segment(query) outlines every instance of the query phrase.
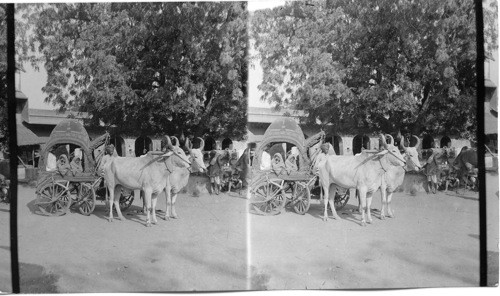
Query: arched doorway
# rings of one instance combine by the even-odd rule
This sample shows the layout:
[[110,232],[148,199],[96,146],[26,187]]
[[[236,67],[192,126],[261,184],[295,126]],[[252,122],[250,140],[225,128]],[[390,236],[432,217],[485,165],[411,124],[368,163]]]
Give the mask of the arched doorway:
[[365,135],[356,135],[353,139],[353,154],[355,155],[359,153],[364,149],[369,149],[371,148],[370,141],[369,137]]
[[[195,137],[194,139],[193,137],[192,144],[194,149],[199,149],[202,141],[201,138],[197,137]],[[204,148],[203,150],[205,150]]]
[[233,143],[231,139],[227,138],[225,138],[222,142],[222,150],[228,149],[231,150],[233,149]]
[[340,136],[336,135],[329,135],[325,137],[325,142],[330,143],[333,147],[336,154],[337,155],[343,155],[343,144],[342,139]]
[[115,149],[116,152],[118,156],[125,156],[125,143],[124,139],[120,136],[114,135],[116,136],[111,137],[109,143],[114,145]]
[[145,154],[150,151],[152,151],[152,141],[149,137],[145,136],[141,136],[135,140],[135,154],[136,156],[140,156]]
[[451,139],[447,136],[443,136],[440,141],[440,148],[447,147],[451,147]]
[[217,146],[216,143],[215,139],[214,139],[211,137],[207,137],[205,140],[205,144],[204,151],[210,151],[215,150]]
[[[434,142],[434,138],[433,137],[429,135],[425,135],[422,140],[422,149],[428,149],[432,148]],[[413,147],[417,143],[415,138],[413,137],[411,137],[410,140],[410,145]]]

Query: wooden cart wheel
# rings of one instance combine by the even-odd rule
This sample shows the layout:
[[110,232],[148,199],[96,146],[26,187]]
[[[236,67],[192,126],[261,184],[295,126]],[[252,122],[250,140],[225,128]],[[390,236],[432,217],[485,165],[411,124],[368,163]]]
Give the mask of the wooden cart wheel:
[[350,197],[350,190],[346,190],[346,192],[340,195],[338,191],[335,192],[334,204],[336,211],[338,211],[342,209],[347,203]]
[[134,199],[134,191],[128,191],[124,192],[122,189],[121,192],[119,201],[119,205],[120,209],[122,212],[127,210],[132,204]]
[[44,186],[37,194],[37,199],[35,203],[38,207],[41,213],[48,216],[60,216],[66,213],[70,207],[72,202],[68,187],[62,183],[51,182]]
[[293,199],[292,199],[294,211],[298,214],[303,215],[309,210],[310,205],[311,195],[309,187],[307,184],[301,182],[297,182],[294,184],[293,191]]
[[286,203],[286,198],[283,192],[282,187],[277,184],[270,182],[266,182],[257,186],[257,189],[253,190],[250,202],[253,208],[258,214],[267,215],[275,215],[280,213],[283,209]]
[[80,213],[87,216],[89,215],[94,211],[95,207],[96,199],[96,195],[93,186],[90,184],[84,183],[80,185],[78,197],[79,203],[79,209]]

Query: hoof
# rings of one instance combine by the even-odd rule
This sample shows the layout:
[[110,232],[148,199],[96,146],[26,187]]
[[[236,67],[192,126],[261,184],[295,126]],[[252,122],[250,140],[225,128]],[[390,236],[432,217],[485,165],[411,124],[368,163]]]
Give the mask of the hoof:
[[323,217],[323,221],[326,222],[327,222],[328,218],[327,217]]
[[388,217],[391,218],[395,218],[394,214],[389,214]]
[[151,222],[147,222],[146,225],[146,227],[152,227],[152,226]]
[[163,219],[166,221],[169,221],[170,220],[170,216],[169,218],[166,214]]
[[385,220],[386,218],[386,216],[385,215],[381,215],[380,218],[381,220]]
[[173,219],[177,219],[180,218],[176,215],[173,215],[169,217]]
[[361,226],[366,227],[367,225],[365,221],[361,221]]
[[108,218],[108,222],[113,222],[113,218]]
[[338,215],[334,215],[333,218],[336,220],[340,220],[340,217]]
[[372,224],[373,220],[372,219],[368,219],[367,222],[368,224]]

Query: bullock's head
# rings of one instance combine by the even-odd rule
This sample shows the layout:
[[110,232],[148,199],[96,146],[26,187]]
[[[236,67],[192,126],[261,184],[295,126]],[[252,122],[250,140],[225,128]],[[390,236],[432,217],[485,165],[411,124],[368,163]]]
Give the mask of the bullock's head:
[[203,159],[203,155],[202,151],[204,147],[204,141],[202,138],[198,138],[200,139],[200,147],[196,149],[191,148],[193,147],[193,146],[191,142],[187,138],[185,145],[186,148],[189,153],[189,157],[192,163],[191,168],[192,172],[203,172],[207,169]]
[[401,138],[399,145],[402,151],[403,149],[404,153],[404,157],[406,161],[407,165],[405,169],[408,171],[419,171],[422,167],[419,160],[418,155],[417,147],[418,147],[420,143],[420,139],[416,136],[412,134],[412,137],[415,137],[417,141],[416,145],[413,147],[406,147],[404,144],[404,138]]
[[[393,139],[391,144],[387,144],[386,138],[381,134],[380,133],[380,137],[382,144],[382,148],[385,150],[380,153],[383,154],[387,154],[387,158],[389,162],[395,166],[405,166],[406,162],[406,161],[401,154],[398,148],[396,147],[392,144],[394,142]],[[392,136],[388,135],[390,136],[392,140]]]
[[191,162],[187,156],[186,155],[182,148],[179,147],[179,142],[177,138],[175,137],[171,137],[176,139],[176,145],[173,145],[171,140],[170,137],[166,136],[165,137],[162,141],[162,146],[164,146],[166,153],[162,155],[165,159],[171,159],[172,163],[175,167],[182,168],[188,168],[191,166]]

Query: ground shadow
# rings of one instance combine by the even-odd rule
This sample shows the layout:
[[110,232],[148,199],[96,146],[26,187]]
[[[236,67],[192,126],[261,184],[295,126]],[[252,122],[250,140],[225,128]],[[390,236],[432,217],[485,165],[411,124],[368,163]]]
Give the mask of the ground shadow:
[[[337,214],[339,215],[340,219],[360,225],[361,225],[361,221],[360,217],[354,217],[354,213],[360,214],[357,211],[358,207],[353,205],[347,204],[341,210],[337,210]],[[324,208],[324,204],[315,204],[311,205],[307,214],[317,219],[323,220]],[[331,212],[330,206],[328,206],[328,218],[333,219]]]
[[58,292],[56,284],[59,278],[59,276],[51,273],[47,273],[44,267],[38,265],[26,263],[19,262],[19,272],[20,288],[20,292],[24,294],[39,293],[56,293]]
[[0,249],[3,249],[10,252],[11,248],[10,250],[10,247],[6,246],[0,246]]
[[8,209],[0,209],[0,212],[5,212],[9,213],[11,211]]
[[[458,192],[454,191],[449,191],[447,192],[443,191],[442,193],[446,194],[448,196],[461,198],[467,200],[473,200],[478,201],[479,199],[479,194],[476,192],[475,191],[476,196],[472,196],[462,195],[466,192],[463,193]],[[467,191],[467,192],[471,192],[472,191]]]
[[[132,205],[126,210],[121,212],[125,220],[130,220],[137,223],[141,224],[145,224],[146,220],[146,215],[142,211],[142,206]],[[105,205],[100,205],[95,208],[94,213],[92,214],[99,218],[108,221],[109,213],[109,208]],[[114,219],[117,219],[117,215],[115,209],[113,212]],[[156,218],[163,219],[163,216],[159,217],[158,214]],[[159,212],[159,210],[156,211]]]

